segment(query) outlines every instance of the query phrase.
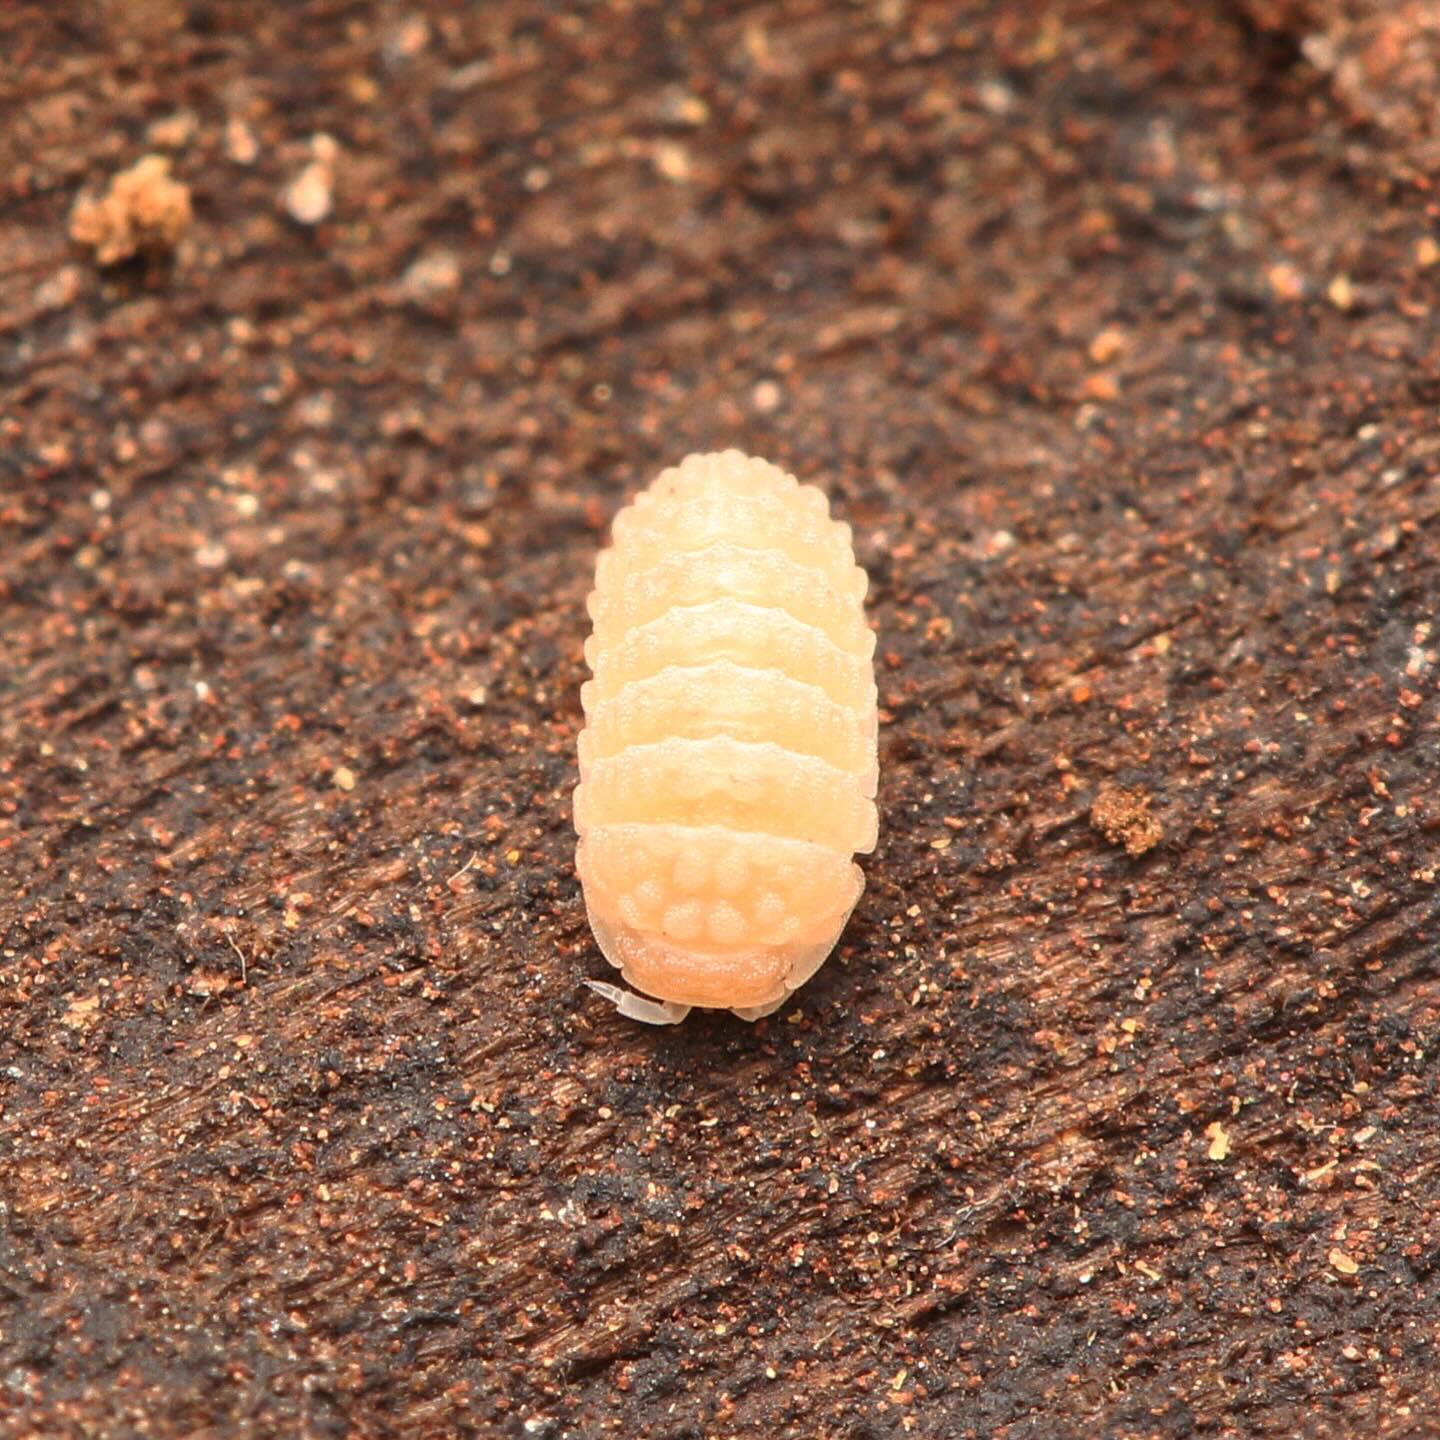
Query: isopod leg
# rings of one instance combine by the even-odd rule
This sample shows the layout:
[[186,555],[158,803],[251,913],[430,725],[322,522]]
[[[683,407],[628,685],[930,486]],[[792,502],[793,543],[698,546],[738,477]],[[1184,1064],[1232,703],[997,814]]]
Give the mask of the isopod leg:
[[583,982],[594,992],[611,1002],[622,1016],[647,1024],[658,1025],[673,1025],[682,1022],[690,1012],[690,1006],[652,1000],[604,982],[588,979]]
[[732,1013],[739,1018],[752,1023],[775,1013],[785,1002],[791,992],[787,991],[781,998],[767,1005],[755,1007],[732,1008]]

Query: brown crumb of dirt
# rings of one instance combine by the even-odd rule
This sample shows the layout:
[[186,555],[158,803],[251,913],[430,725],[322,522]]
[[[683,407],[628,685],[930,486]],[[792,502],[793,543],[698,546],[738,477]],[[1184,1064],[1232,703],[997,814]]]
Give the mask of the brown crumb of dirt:
[[1150,813],[1151,797],[1144,790],[1124,788],[1108,783],[1101,787],[1093,803],[1090,816],[1091,825],[1113,844],[1123,845],[1130,857],[1139,857],[1155,847],[1163,837],[1163,830],[1158,820]]
[[103,198],[82,197],[71,212],[70,238],[93,251],[98,265],[117,265],[139,254],[159,255],[174,250],[192,219],[190,189],[170,176],[170,160],[164,156],[146,155],[131,168],[116,175]]

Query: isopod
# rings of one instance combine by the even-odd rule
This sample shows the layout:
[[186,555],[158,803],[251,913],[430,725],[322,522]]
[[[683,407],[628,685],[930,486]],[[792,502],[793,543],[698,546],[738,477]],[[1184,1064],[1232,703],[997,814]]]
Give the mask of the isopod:
[[872,851],[877,837],[877,695],[873,669],[874,635],[865,622],[866,572],[856,564],[848,526],[833,519],[824,493],[761,459],[730,452],[694,455],[666,471],[615,518],[612,546],[600,555],[588,608],[594,626],[584,651],[593,676],[581,689],[586,724],[579,737],[580,784],[574,793],[578,869],[590,924],[602,953],[643,996],[600,982],[587,982],[629,1017],[657,1024],[677,1023],[694,1007],[727,1008],[748,1021],[773,1012],[816,972],[832,950],[863,889],[864,877],[852,856]]

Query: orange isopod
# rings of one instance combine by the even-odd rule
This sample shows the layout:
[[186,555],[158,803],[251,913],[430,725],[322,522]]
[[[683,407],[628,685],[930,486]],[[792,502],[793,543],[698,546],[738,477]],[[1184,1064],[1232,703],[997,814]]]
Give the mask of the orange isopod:
[[614,520],[612,547],[600,555],[588,606],[594,629],[584,651],[593,675],[581,691],[587,723],[579,737],[580,784],[574,794],[578,868],[592,930],[605,956],[643,996],[600,982],[587,982],[632,1019],[677,1024],[693,1006],[727,1008],[748,1021],[773,1012],[825,962],[858,899],[865,879],[851,856],[874,849],[877,833],[877,695],[872,662],[875,639],[863,616],[868,577],[855,561],[849,527],[832,519],[825,495],[766,461],[729,451],[690,456],[664,473]]

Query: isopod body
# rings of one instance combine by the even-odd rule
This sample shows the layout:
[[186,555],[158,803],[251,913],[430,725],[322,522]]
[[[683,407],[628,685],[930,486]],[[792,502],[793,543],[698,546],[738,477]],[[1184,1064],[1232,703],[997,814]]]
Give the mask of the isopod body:
[[694,1006],[730,1008],[749,1020],[771,1012],[818,969],[833,948],[864,886],[852,855],[872,850],[876,841],[877,731],[874,641],[862,609],[868,579],[854,558],[849,527],[832,519],[825,495],[765,461],[730,452],[692,456],[666,471],[614,520],[612,547],[601,554],[588,607],[594,628],[584,651],[593,675],[581,692],[587,722],[578,740],[581,782],[574,795],[578,866],[591,927],[606,958],[650,1001],[608,985],[593,985],[635,1018],[670,1024]]

